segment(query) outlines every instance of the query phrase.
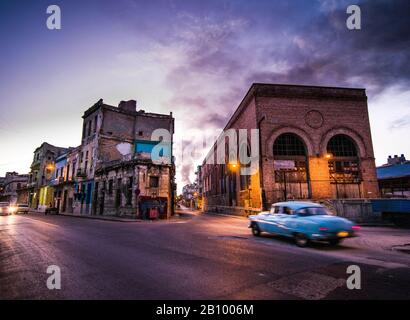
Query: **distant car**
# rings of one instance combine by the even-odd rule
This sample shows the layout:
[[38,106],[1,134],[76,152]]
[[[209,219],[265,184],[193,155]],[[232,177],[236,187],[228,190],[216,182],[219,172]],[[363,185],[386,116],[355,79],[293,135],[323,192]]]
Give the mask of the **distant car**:
[[273,204],[270,211],[262,212],[257,215],[253,215],[249,216],[250,223],[249,226],[255,236],[259,236],[261,232],[266,232],[283,236],[294,238],[297,245],[301,247],[305,246],[311,241],[326,241],[333,245],[339,244],[343,239],[356,236],[356,231],[361,228],[347,219],[331,215],[327,209],[322,205],[310,202],[292,201],[287,202],[282,202]]
[[29,210],[30,209],[28,204],[24,204],[18,203],[20,204],[15,205],[16,211],[15,213],[19,213],[28,214]]
[[9,206],[10,206],[9,202],[0,202],[0,215],[9,215],[10,211],[9,213]]

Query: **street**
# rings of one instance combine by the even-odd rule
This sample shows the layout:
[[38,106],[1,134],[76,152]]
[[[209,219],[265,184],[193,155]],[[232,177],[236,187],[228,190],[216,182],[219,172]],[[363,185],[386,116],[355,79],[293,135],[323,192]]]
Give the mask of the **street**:
[[[338,248],[319,243],[300,249],[290,240],[268,235],[253,238],[245,218],[185,213],[180,218],[169,221],[143,222],[117,222],[33,213],[26,215],[0,216],[0,299],[375,299],[410,299],[410,255],[404,251],[397,250],[410,243],[410,230],[386,227],[363,227],[359,237],[345,240]],[[362,279],[360,290],[349,290],[346,285],[348,265],[360,265]],[[45,284],[49,275],[45,272],[50,264],[61,267],[61,290],[49,290]]]

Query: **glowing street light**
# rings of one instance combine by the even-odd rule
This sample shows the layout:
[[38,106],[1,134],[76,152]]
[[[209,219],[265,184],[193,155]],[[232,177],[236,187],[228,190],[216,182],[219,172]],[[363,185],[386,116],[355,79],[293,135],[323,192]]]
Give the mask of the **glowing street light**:
[[239,166],[237,162],[232,162],[228,164],[229,168],[233,171],[236,171]]
[[330,159],[334,156],[330,153],[327,153],[325,156],[326,159]]

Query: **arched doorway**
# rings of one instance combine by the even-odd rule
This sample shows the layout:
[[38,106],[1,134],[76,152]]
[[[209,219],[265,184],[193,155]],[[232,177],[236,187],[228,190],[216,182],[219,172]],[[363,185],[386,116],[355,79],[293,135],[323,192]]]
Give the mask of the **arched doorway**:
[[310,193],[308,165],[307,150],[303,141],[300,137],[293,133],[284,133],[277,137],[273,145],[274,169],[275,179],[274,198],[280,201],[285,201],[291,199],[305,199],[310,198]]
[[361,198],[361,190],[360,186],[361,182],[360,171],[360,165],[357,146],[352,138],[344,134],[339,134],[332,137],[327,144],[327,152],[329,171],[329,175],[330,183],[333,188],[333,195],[337,198]]

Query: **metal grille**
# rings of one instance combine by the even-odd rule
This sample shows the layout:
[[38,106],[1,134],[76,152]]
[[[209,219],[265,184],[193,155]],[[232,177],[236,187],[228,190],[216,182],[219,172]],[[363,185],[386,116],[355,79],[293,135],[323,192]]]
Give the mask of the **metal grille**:
[[286,133],[279,136],[276,140],[273,146],[273,156],[306,156],[306,150],[304,144],[300,138],[296,135],[291,133]]
[[356,147],[354,143],[351,138],[345,135],[336,135],[329,140],[327,147],[327,152],[332,154],[335,157],[355,157],[357,156],[357,152]]

